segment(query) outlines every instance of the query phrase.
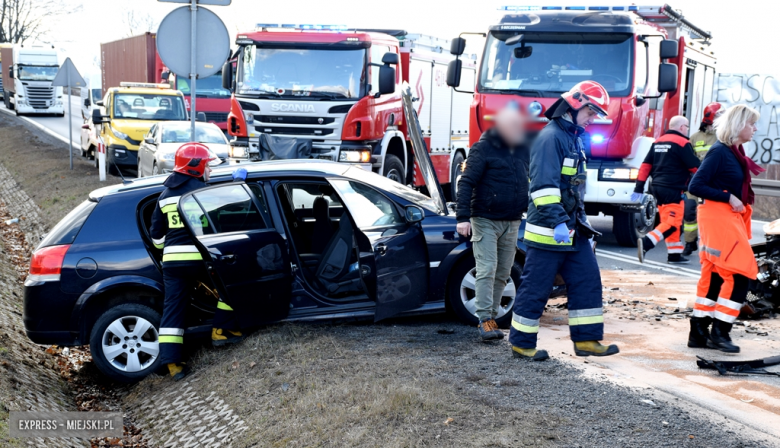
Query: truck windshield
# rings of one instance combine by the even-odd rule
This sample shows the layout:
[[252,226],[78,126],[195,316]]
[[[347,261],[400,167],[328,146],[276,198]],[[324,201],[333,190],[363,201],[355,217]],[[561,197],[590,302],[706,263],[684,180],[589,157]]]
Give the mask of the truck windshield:
[[[488,37],[483,58],[479,82],[479,90],[484,93],[489,91],[512,93],[524,96],[555,97],[568,90],[581,81],[590,80],[598,82],[604,86],[611,96],[628,96],[632,83],[633,52],[632,35],[628,34],[556,33],[524,33],[520,39],[517,31],[492,31]],[[505,43],[509,38],[510,44]]]
[[187,120],[187,116],[181,96],[157,94],[139,94],[127,93],[125,94],[116,94],[114,98],[114,118],[163,121],[164,120]]
[[101,88],[97,88],[95,89],[91,89],[92,91],[92,95],[93,101],[97,101],[101,100],[102,96],[102,90]]
[[354,49],[275,49],[246,46],[243,53],[243,71],[238,79],[238,93],[245,95],[272,95],[282,97],[360,98],[365,95],[365,84],[366,50],[362,48]]
[[[196,94],[197,98],[229,98],[231,94],[230,91],[222,87],[222,80],[221,73],[206,78],[198,79],[196,85]],[[177,90],[179,90],[185,95],[191,95],[190,83],[190,79],[183,77],[177,77]]]
[[59,66],[38,66],[18,65],[18,66],[18,79],[25,81],[52,81],[58,72]]

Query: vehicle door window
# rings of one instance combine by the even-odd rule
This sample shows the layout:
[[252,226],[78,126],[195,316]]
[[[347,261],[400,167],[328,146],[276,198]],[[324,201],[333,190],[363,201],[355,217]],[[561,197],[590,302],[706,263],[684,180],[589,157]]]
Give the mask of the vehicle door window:
[[334,180],[330,182],[338,191],[358,228],[363,229],[375,227],[383,227],[399,225],[405,222],[394,203],[376,190],[364,184],[354,181]]
[[639,94],[643,94],[647,85],[648,71],[648,46],[646,42],[637,41],[636,50],[636,61],[635,68],[636,66],[635,79],[635,92]]
[[382,65],[382,59],[385,53],[387,53],[391,51],[390,47],[381,45],[372,45],[370,51],[370,60],[371,64],[370,71],[371,76],[370,79],[371,88],[370,93],[375,95],[379,90],[379,69]]
[[182,211],[197,236],[219,233],[259,230],[267,228],[265,221],[243,184],[232,184],[221,187],[209,189],[197,192],[183,200],[181,204]]

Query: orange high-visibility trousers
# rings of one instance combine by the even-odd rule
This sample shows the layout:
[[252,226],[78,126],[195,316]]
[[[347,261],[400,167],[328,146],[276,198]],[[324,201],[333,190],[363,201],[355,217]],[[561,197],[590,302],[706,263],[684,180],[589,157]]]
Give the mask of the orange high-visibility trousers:
[[[745,299],[745,291],[735,291],[735,274],[727,270],[718,267],[709,260],[702,258],[702,265],[701,276],[697,285],[697,298],[693,308],[693,317],[711,317],[729,323],[733,323],[739,315]],[[717,274],[722,280],[722,284],[716,294],[717,301],[713,300],[714,291],[711,292],[713,273]]]
[[658,206],[658,212],[660,216],[660,224],[652,231],[646,235],[652,242],[655,247],[662,241],[666,240],[667,252],[670,254],[681,254],[684,249],[684,244],[681,240],[681,231],[683,223],[684,213],[684,200],[677,203],[666,204]]

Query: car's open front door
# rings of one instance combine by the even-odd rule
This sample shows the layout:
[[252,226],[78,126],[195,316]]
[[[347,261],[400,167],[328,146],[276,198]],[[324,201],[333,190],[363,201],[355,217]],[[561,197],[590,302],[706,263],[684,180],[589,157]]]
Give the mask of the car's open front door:
[[187,219],[182,220],[193,236],[224,301],[234,309],[242,327],[246,327],[278,321],[286,317],[290,308],[292,280],[290,261],[283,238],[272,226],[265,210],[263,198],[257,198],[244,183],[234,183],[204,189],[182,196],[178,206],[179,214]]

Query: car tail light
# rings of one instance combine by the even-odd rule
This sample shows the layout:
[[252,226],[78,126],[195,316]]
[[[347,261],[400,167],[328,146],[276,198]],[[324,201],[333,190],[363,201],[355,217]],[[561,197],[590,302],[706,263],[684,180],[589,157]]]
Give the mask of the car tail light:
[[62,266],[65,256],[70,245],[57,245],[42,248],[34,252],[32,256],[28,281],[59,281]]

